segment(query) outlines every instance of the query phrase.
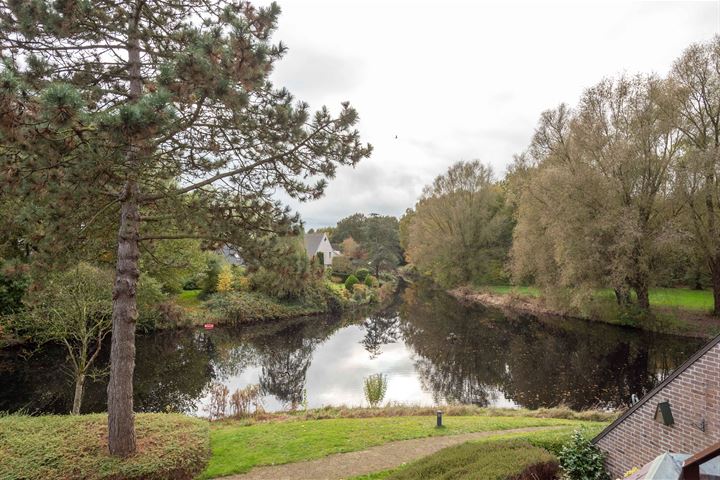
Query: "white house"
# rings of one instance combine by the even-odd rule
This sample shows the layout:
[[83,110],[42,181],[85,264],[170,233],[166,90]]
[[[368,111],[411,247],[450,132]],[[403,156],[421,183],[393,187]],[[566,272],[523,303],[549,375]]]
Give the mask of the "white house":
[[244,260],[236,249],[232,247],[227,245],[222,245],[224,246],[215,252],[223,256],[228,263],[232,265],[236,265],[240,266],[245,264]]
[[304,236],[304,243],[308,258],[312,259],[313,257],[317,256],[321,259],[323,266],[327,267],[332,265],[332,258],[342,255],[334,249],[325,233],[306,233]]

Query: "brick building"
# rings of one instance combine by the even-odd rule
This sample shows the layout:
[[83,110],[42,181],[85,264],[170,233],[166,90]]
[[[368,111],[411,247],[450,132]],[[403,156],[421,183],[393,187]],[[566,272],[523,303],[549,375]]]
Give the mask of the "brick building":
[[693,453],[704,449],[720,440],[720,335],[694,355],[596,437],[593,441],[607,456],[607,467],[612,479],[622,478],[624,472],[636,466],[642,466],[664,452]]

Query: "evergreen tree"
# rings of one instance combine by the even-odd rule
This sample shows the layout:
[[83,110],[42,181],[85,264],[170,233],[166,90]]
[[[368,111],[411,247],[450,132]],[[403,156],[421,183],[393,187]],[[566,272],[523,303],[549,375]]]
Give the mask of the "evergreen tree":
[[82,248],[94,238],[105,238],[112,228],[118,232],[114,246],[117,253],[113,298],[111,368],[108,395],[109,448],[113,455],[128,456],[136,450],[133,409],[133,378],[135,351],[136,296],[141,248],[164,239],[202,238],[208,246],[228,241],[247,253],[259,234],[297,232],[298,219],[271,197],[279,188],[300,201],[319,197],[338,165],[352,165],[370,154],[371,146],[362,144],[356,131],[357,113],[346,102],[336,117],[324,108],[313,115],[306,103],[296,102],[288,90],[275,88],[268,79],[275,62],[282,57],[287,48],[270,42],[280,11],[276,4],[258,9],[246,2],[219,0],[180,0],[168,3],[157,0],[107,1],[1,0],[0,7],[0,186],[2,196],[31,199],[33,208],[22,213],[34,228],[29,238],[38,252],[61,252],[70,247]]
[[397,267],[402,259],[402,253],[399,236],[399,223],[396,217],[390,216],[371,215],[365,222],[364,230],[366,239],[364,246],[368,253],[368,258],[369,264],[374,270],[376,276],[378,276],[381,269],[391,269]]
[[357,243],[363,244],[366,240],[365,223],[366,225],[367,217],[364,213],[355,213],[338,221],[337,225],[329,238],[332,244],[339,244],[351,236]]

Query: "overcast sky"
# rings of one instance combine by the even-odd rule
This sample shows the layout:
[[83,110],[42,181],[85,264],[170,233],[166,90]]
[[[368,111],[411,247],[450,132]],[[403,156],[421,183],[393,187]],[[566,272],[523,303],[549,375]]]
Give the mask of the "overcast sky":
[[335,224],[339,219],[356,212],[401,215],[406,208],[413,206],[423,187],[455,161],[477,159],[491,165],[500,177],[515,154],[526,148],[541,112],[564,102],[574,105],[583,91],[605,76],[653,72],[664,75],[678,56],[690,43],[707,40],[720,32],[720,2],[611,2],[413,1],[278,0],[283,11],[275,38],[289,45],[289,52],[273,73],[275,84],[285,87],[314,108],[326,105],[337,112],[340,102],[347,100],[359,111],[361,137],[375,146],[373,156],[353,168],[341,168],[322,199],[304,204],[290,203],[302,216],[308,228]]

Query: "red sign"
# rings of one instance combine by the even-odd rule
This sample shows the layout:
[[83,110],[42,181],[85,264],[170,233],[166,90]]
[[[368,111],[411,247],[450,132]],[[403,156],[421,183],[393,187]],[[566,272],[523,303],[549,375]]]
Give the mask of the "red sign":
[[207,330],[210,330],[214,328],[214,324],[212,323],[206,323],[202,326]]

